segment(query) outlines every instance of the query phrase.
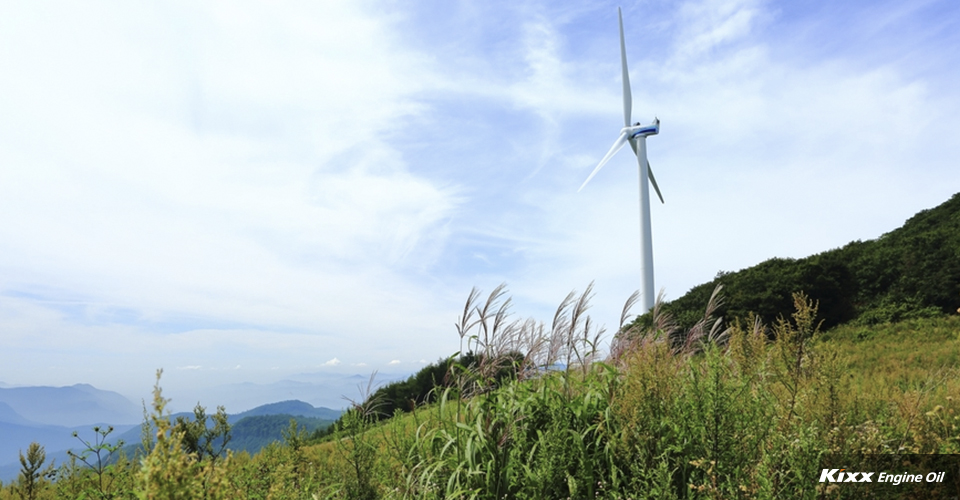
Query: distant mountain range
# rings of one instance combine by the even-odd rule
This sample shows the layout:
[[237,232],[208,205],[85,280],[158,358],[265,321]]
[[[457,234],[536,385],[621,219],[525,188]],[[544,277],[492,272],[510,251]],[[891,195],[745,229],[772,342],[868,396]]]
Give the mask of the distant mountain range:
[[[93,426],[113,425],[114,429],[110,436],[111,443],[121,439],[131,446],[140,442],[140,423],[143,418],[142,409],[118,393],[101,390],[86,384],[79,384],[68,387],[32,387],[0,388],[0,481],[8,482],[16,478],[19,471],[19,453],[26,450],[31,442],[37,442],[44,446],[49,464],[53,459],[59,464],[67,460],[66,450],[82,451],[83,444],[72,434],[76,431],[84,439],[93,440]],[[263,405],[228,417],[234,427],[231,449],[254,452],[273,441],[281,439],[282,431],[288,427],[290,418],[295,418],[300,426],[310,431],[329,425],[340,416],[341,411],[323,407],[318,408],[297,399]],[[174,419],[180,415],[192,417],[192,413],[181,413],[170,416]],[[207,407],[207,414],[215,414],[216,408]]]
[[9,423],[21,425],[29,425],[30,421],[24,418],[18,413],[7,403],[0,401],[0,423]]
[[[174,411],[190,411],[198,401],[212,411],[219,405],[223,405],[230,414],[279,401],[292,400],[304,401],[316,407],[341,408],[349,406],[349,401],[344,398],[362,399],[361,387],[366,387],[371,375],[320,372],[318,373],[301,373],[287,376],[283,380],[267,383],[240,382],[209,387],[182,387],[176,388],[164,387],[164,396],[171,398]],[[411,372],[388,373],[377,372],[375,386],[407,378]]]
[[[136,426],[138,421],[142,419],[142,412],[130,401],[118,393],[100,390],[85,383],[67,387],[32,387],[0,388],[0,465],[11,463],[18,464],[19,450],[25,450],[33,440],[42,444],[48,452],[74,447],[80,443],[72,435],[75,430],[82,435],[91,433],[91,427],[98,424],[112,424],[118,434]],[[10,480],[4,468],[0,468],[0,480]],[[14,469],[14,478],[19,466]]]
[[39,425],[48,425],[72,427],[101,423],[124,424],[134,424],[142,420],[142,409],[123,396],[116,392],[101,390],[87,384],[78,384],[67,387],[30,387],[0,388],[0,422]]

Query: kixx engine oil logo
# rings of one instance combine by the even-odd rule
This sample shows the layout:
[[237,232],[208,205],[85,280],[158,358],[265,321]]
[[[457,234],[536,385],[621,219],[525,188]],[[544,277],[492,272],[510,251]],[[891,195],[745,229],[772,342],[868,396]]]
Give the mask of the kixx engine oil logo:
[[[909,482],[916,483],[927,482],[931,483],[936,482],[938,483],[943,481],[946,472],[931,472],[925,475],[921,474],[912,474],[906,473],[892,474],[885,472],[880,472],[878,476],[876,472],[855,472],[844,469],[822,469],[819,480],[820,483],[845,483],[849,482],[860,483],[866,482],[889,483],[896,485]],[[876,475],[876,481],[873,480]]]

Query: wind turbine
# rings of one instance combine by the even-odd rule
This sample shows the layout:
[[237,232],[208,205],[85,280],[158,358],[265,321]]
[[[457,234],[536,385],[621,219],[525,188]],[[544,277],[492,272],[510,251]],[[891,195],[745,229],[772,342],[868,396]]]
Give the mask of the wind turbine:
[[618,6],[622,71],[624,122],[624,126],[614,144],[581,186],[578,193],[625,144],[629,143],[638,158],[639,174],[641,242],[642,255],[641,264],[641,276],[642,286],[640,299],[641,315],[654,307],[654,284],[652,239],[649,184],[652,183],[662,204],[663,198],[647,159],[646,146],[646,137],[659,134],[659,121],[656,117],[650,125],[643,125],[638,122],[631,125],[632,98],[626,57],[622,13]]

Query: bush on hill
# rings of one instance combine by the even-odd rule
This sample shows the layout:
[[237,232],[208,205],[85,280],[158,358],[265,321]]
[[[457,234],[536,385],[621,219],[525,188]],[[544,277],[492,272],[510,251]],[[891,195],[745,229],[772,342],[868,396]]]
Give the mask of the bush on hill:
[[[867,325],[954,312],[960,307],[960,192],[938,207],[920,212],[908,220],[902,227],[871,241],[856,241],[839,248],[801,259],[774,258],[738,272],[721,272],[711,281],[695,287],[683,296],[664,305],[664,310],[672,314],[681,328],[689,328],[700,318],[700,309],[718,284],[723,284],[726,300],[717,312],[728,322],[755,312],[764,322],[773,323],[778,317],[789,315],[792,307],[791,293],[802,291],[820,304],[820,318],[825,329],[854,320]],[[643,324],[650,324],[650,314],[638,320]]]

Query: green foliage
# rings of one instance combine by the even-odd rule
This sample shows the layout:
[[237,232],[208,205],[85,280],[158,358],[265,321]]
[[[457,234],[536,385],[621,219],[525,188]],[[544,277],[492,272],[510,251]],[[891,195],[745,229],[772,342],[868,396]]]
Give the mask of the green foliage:
[[[118,445],[105,445],[109,429],[100,429],[84,451],[44,480],[42,446],[32,446],[21,460],[25,471],[16,485],[0,488],[0,498],[237,499],[476,499],[657,498],[690,499],[763,498],[859,498],[861,492],[816,483],[822,456],[850,457],[861,454],[960,454],[960,316],[919,317],[885,325],[850,324],[821,333],[817,301],[800,292],[791,294],[793,313],[778,317],[770,327],[756,314],[726,327],[710,315],[724,305],[716,289],[692,329],[682,331],[658,303],[648,329],[623,328],[632,299],[628,300],[608,359],[596,361],[587,309],[589,290],[562,303],[551,326],[506,321],[499,291],[460,319],[466,346],[477,350],[475,362],[449,372],[449,379],[407,414],[397,409],[387,422],[375,417],[379,398],[370,396],[345,413],[326,441],[312,444],[307,430],[289,417],[282,438],[254,454],[211,454],[202,443],[223,435],[215,425],[195,425],[208,420],[202,412],[190,427],[171,423],[158,381],[144,430],[148,433],[143,455],[131,463],[123,454],[113,463],[103,465]],[[188,431],[200,436],[195,447],[184,444]],[[498,353],[516,353],[507,363],[496,362]],[[515,374],[498,380],[495,374],[509,367]]]
[[[905,381],[898,376],[881,378],[876,375],[898,367],[887,365],[881,356],[869,371],[849,354],[870,352],[868,346],[849,350],[835,339],[827,340],[818,331],[815,303],[799,293],[793,296],[796,309],[790,320],[781,318],[771,330],[756,318],[746,329],[738,322],[730,329],[729,341],[723,348],[711,343],[700,356],[683,357],[666,342],[643,343],[627,357],[623,384],[614,408],[623,433],[620,461],[631,464],[625,474],[631,491],[656,492],[657,498],[814,498],[817,494],[813,480],[820,455],[870,453],[944,453],[957,449],[960,384],[955,381],[957,362],[949,358],[926,363],[922,372]],[[917,323],[908,339],[918,345],[908,350],[885,337],[888,352],[901,350],[904,357],[915,355],[926,342],[936,344],[935,336],[926,340]],[[957,345],[947,345],[942,352],[956,350]]]
[[141,467],[136,476],[136,487],[138,491],[138,498],[151,500],[163,498],[176,499],[192,498],[193,492],[202,490],[202,478],[199,464],[194,457],[184,453],[183,434],[177,431],[171,423],[165,409],[168,401],[163,398],[159,383],[162,371],[158,370],[153,397],[153,412],[150,416],[150,428],[154,430],[154,438],[148,452],[141,461]]
[[21,464],[21,470],[18,479],[18,483],[13,490],[24,500],[34,500],[39,498],[39,494],[44,486],[44,482],[43,478],[52,470],[52,466],[42,471],[41,469],[46,458],[44,448],[36,442],[32,442],[28,448],[26,458],[21,451],[19,455],[19,460]]
[[920,318],[933,318],[943,314],[939,307],[931,306],[924,306],[915,296],[898,302],[894,302],[887,298],[882,299],[876,304],[862,312],[854,322],[855,324],[871,326]]
[[376,460],[377,446],[375,442],[375,436],[368,432],[371,428],[374,418],[368,409],[358,406],[345,413],[338,428],[336,444],[339,454],[348,464],[348,469],[344,491],[348,498],[360,500],[373,500],[379,497],[375,484],[374,469]]
[[236,452],[245,451],[254,454],[272,442],[282,440],[291,420],[295,421],[303,432],[310,434],[321,433],[333,424],[333,421],[316,418],[286,415],[258,415],[243,418],[232,425],[229,449]]
[[215,462],[222,457],[231,438],[231,427],[228,421],[228,417],[223,406],[219,406],[216,414],[209,417],[213,425],[208,424],[208,417],[205,412],[205,408],[198,403],[194,410],[194,416],[193,420],[181,416],[177,417],[173,431],[182,435],[181,442],[186,453],[194,455],[198,461],[202,461],[205,457]]
[[[725,287],[726,303],[717,313],[728,323],[754,312],[768,325],[792,311],[792,293],[802,291],[820,304],[819,313],[826,329],[855,319],[865,325],[956,312],[960,306],[960,192],[936,208],[922,211],[911,218],[900,228],[871,241],[855,241],[843,247],[801,259],[774,258],[738,272],[719,273],[714,280],[691,289],[688,293],[664,306],[665,311],[670,312],[682,329],[689,329],[699,319],[699,310],[719,283]],[[648,316],[638,323],[647,326],[651,323]]]
[[[443,398],[437,408],[439,425],[431,428],[426,423],[420,426],[411,456],[409,486],[418,498],[448,498],[462,495],[477,498],[592,498],[606,490],[618,488],[619,466],[605,455],[609,438],[609,402],[618,383],[616,371],[599,366],[584,379],[579,372],[557,372],[528,383],[510,383],[498,390],[471,399],[454,411],[449,399]],[[454,412],[449,418],[443,415],[448,410]]]
[[109,444],[106,439],[114,429],[111,425],[106,428],[95,426],[93,430],[95,434],[93,442],[83,440],[76,431],[72,434],[86,447],[78,454],[68,450],[68,454],[73,461],[78,460],[84,463],[96,476],[96,489],[86,489],[83,493],[100,498],[114,498],[111,489],[114,478],[113,474],[108,474],[108,464],[113,454],[122,449],[124,444],[122,440],[114,444]]
[[[489,389],[497,387],[503,382],[517,378],[516,366],[523,360],[523,354],[512,352],[490,358],[471,352],[461,355],[455,355],[430,364],[405,380],[389,383],[375,390],[366,397],[364,402],[369,418],[375,422],[389,418],[397,412],[406,413],[413,411],[419,406],[436,402],[437,395],[442,389],[457,386],[460,390],[466,384],[481,385]],[[318,441],[333,434],[339,424],[343,424],[346,415],[342,415],[333,425],[314,432],[312,439]],[[478,375],[481,367],[496,367],[481,384]]]
[[[397,410],[404,412],[412,411],[418,406],[436,401],[437,389],[453,386],[460,376],[474,371],[489,360],[471,351],[463,355],[442,359],[423,368],[404,381],[388,384],[378,389],[369,398],[377,402],[375,416],[379,419],[392,416]],[[523,356],[516,353],[509,353],[495,361],[500,367],[492,376],[491,385],[495,386],[515,376],[512,363]]]
[[406,412],[412,411],[416,406],[432,401],[433,388],[447,384],[450,367],[453,363],[453,359],[442,359],[425,367],[404,381],[388,384],[378,389],[371,397],[380,403],[377,412],[381,415],[392,416],[397,409]]
[[[134,473],[134,492],[139,500],[178,499],[208,499],[231,498],[231,492],[224,473],[229,466],[229,458],[225,459],[224,467],[215,467],[216,455],[211,455],[204,451],[202,457],[199,451],[187,451],[189,445],[184,442],[186,428],[172,424],[165,408],[168,402],[163,396],[159,383],[162,370],[158,370],[152,405],[153,411],[149,416],[148,428],[153,430],[153,440],[148,451],[140,462],[140,467]],[[222,425],[216,428],[219,436],[223,429],[230,430]]]

